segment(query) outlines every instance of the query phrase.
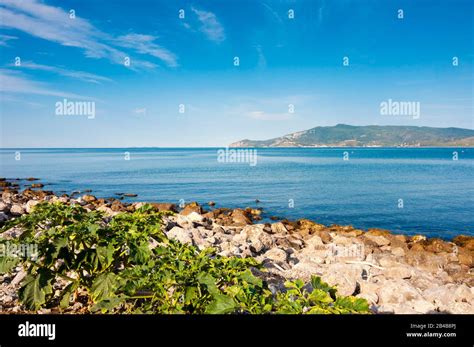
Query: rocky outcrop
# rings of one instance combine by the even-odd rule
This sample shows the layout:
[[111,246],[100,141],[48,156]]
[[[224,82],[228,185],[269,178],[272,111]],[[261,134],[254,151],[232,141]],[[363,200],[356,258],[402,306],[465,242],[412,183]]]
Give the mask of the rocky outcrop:
[[[214,247],[221,256],[254,257],[263,263],[265,272],[258,272],[263,279],[271,279],[271,286],[282,287],[286,279],[308,279],[313,275],[317,275],[330,284],[336,286],[342,295],[354,295],[368,300],[374,313],[474,313],[474,278],[473,274],[474,240],[472,236],[457,236],[452,242],[439,239],[428,239],[423,236],[396,235],[382,229],[372,229],[365,231],[348,226],[327,226],[307,220],[258,223],[261,210],[216,208],[206,212],[198,203],[189,203],[178,213],[163,216],[163,230],[168,238],[181,242],[194,245],[200,249]],[[131,212],[141,207],[144,203],[126,203],[114,198],[100,199],[90,195],[75,197],[64,195],[59,197],[48,191],[25,189],[21,194],[5,187],[0,200],[0,224],[29,212],[41,201],[54,201],[70,204],[79,204],[90,210],[97,209],[109,216]],[[17,268],[13,274],[0,277],[0,311],[18,312],[17,293],[21,275],[21,268]],[[178,211],[176,204],[152,203],[152,207],[158,211]],[[1,235],[6,238],[19,237],[20,231],[12,229]],[[149,247],[154,247],[152,240]]]

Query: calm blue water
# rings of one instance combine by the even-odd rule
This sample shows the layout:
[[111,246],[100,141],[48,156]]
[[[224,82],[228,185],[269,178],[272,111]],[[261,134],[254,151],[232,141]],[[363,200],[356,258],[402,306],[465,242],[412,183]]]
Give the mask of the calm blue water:
[[[216,149],[41,149],[21,150],[21,160],[16,162],[13,149],[0,149],[0,176],[11,178],[38,177],[48,184],[45,188],[58,192],[91,189],[96,196],[109,197],[118,192],[137,193],[139,197],[128,199],[139,201],[166,201],[177,202],[181,199],[206,203],[211,200],[223,207],[263,206],[266,218],[274,215],[291,219],[308,218],[324,224],[350,224],[359,228],[378,227],[409,234],[417,233],[448,238],[461,233],[474,235],[474,148],[396,149],[392,148],[258,149],[258,164],[253,167],[245,163],[218,163]],[[454,150],[459,152],[459,161],[452,160]],[[125,151],[130,152],[131,160],[124,160]],[[348,151],[349,161],[343,161],[343,154]],[[294,199],[294,208],[289,207],[289,199]],[[403,199],[403,208],[398,207],[399,199]],[[254,199],[258,199],[262,202],[257,205]]]

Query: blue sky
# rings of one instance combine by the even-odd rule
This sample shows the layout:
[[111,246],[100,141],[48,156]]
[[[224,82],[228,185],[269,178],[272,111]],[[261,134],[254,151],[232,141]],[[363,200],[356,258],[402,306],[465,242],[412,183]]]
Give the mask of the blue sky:
[[[0,100],[2,147],[110,147],[157,146],[161,147],[222,146],[241,139],[266,139],[309,128],[343,123],[358,125],[418,125],[473,128],[474,3],[470,0],[418,1],[321,0],[303,1],[226,1],[112,0],[105,2],[86,0],[68,1],[0,0]],[[380,103],[389,100],[421,102],[421,118],[380,115]],[[96,115],[93,119],[83,116],[62,116],[55,113],[55,104],[64,100],[95,102]],[[124,57],[130,57],[130,66],[124,66]],[[343,57],[349,57],[349,66],[343,66]],[[240,66],[233,66],[236,55],[240,60]],[[398,9],[403,9],[403,19],[398,18]],[[289,9],[294,10],[294,18],[288,18]],[[453,66],[453,57],[458,57],[459,65]],[[15,57],[21,58],[20,66],[15,65]],[[179,104],[185,105],[184,113],[179,112]],[[288,104],[294,105],[294,113],[289,112]],[[70,10],[74,10],[75,18],[70,18]],[[178,17],[182,8],[185,19]]]

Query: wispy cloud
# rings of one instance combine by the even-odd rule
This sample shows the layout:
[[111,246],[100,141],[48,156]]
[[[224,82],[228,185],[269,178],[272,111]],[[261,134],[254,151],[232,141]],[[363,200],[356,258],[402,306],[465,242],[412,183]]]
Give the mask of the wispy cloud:
[[[25,0],[21,1],[13,0],[0,0],[0,4],[4,6],[0,8],[0,27],[19,30],[33,36],[60,44],[64,46],[76,47],[83,50],[86,57],[91,58],[102,58],[107,59],[116,64],[123,64],[124,59],[130,55],[113,46],[116,39],[112,36],[98,29],[85,19],[78,17],[71,19],[66,11],[58,7],[49,6],[35,0]],[[140,51],[141,47],[133,47],[127,46],[140,54],[148,54],[160,59],[166,64],[171,66],[175,66],[176,62],[166,56],[156,54]],[[133,59],[131,68],[151,68],[157,65],[150,62]]]
[[17,71],[13,71],[4,69],[0,69],[0,92],[4,93],[23,94],[28,94],[69,98],[87,100],[93,100],[94,98],[58,90],[52,89],[49,85],[28,79],[25,75]]
[[257,44],[256,49],[258,57],[258,60],[257,64],[258,68],[266,68],[267,64],[267,62],[261,46]]
[[[109,82],[113,81],[109,78],[102,76],[82,71],[78,71],[65,69],[60,67],[51,66],[39,64],[29,61],[25,62],[22,62],[18,69],[24,68],[32,70],[36,70],[45,71],[57,74],[63,76],[84,81],[98,84],[102,82]],[[10,65],[14,67],[14,64]]]
[[133,114],[137,116],[142,116],[146,115],[147,111],[147,109],[145,108],[137,108],[133,110]]
[[0,34],[0,46],[8,46],[8,41],[18,39],[17,37],[13,36]]
[[215,14],[209,11],[202,10],[192,7],[192,11],[196,14],[200,23],[200,31],[206,35],[209,40],[219,43],[226,39],[224,28],[218,20]]
[[116,40],[117,45],[127,48],[135,49],[138,53],[143,54],[147,54],[155,57],[165,62],[168,66],[173,67],[177,67],[177,58],[175,54],[168,50],[153,42],[158,38],[150,35],[138,34],[131,33],[123,36],[119,36]]

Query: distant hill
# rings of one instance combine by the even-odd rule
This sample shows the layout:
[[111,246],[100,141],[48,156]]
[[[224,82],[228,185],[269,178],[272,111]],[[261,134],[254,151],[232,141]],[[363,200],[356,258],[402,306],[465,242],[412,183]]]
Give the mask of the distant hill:
[[262,141],[249,140],[247,139],[230,144],[229,147],[347,147],[351,146],[362,147],[418,147],[441,146],[451,146],[474,147],[474,130],[459,128],[441,128],[409,126],[355,126],[339,124],[335,126],[317,127],[304,131],[292,133],[284,136]]

